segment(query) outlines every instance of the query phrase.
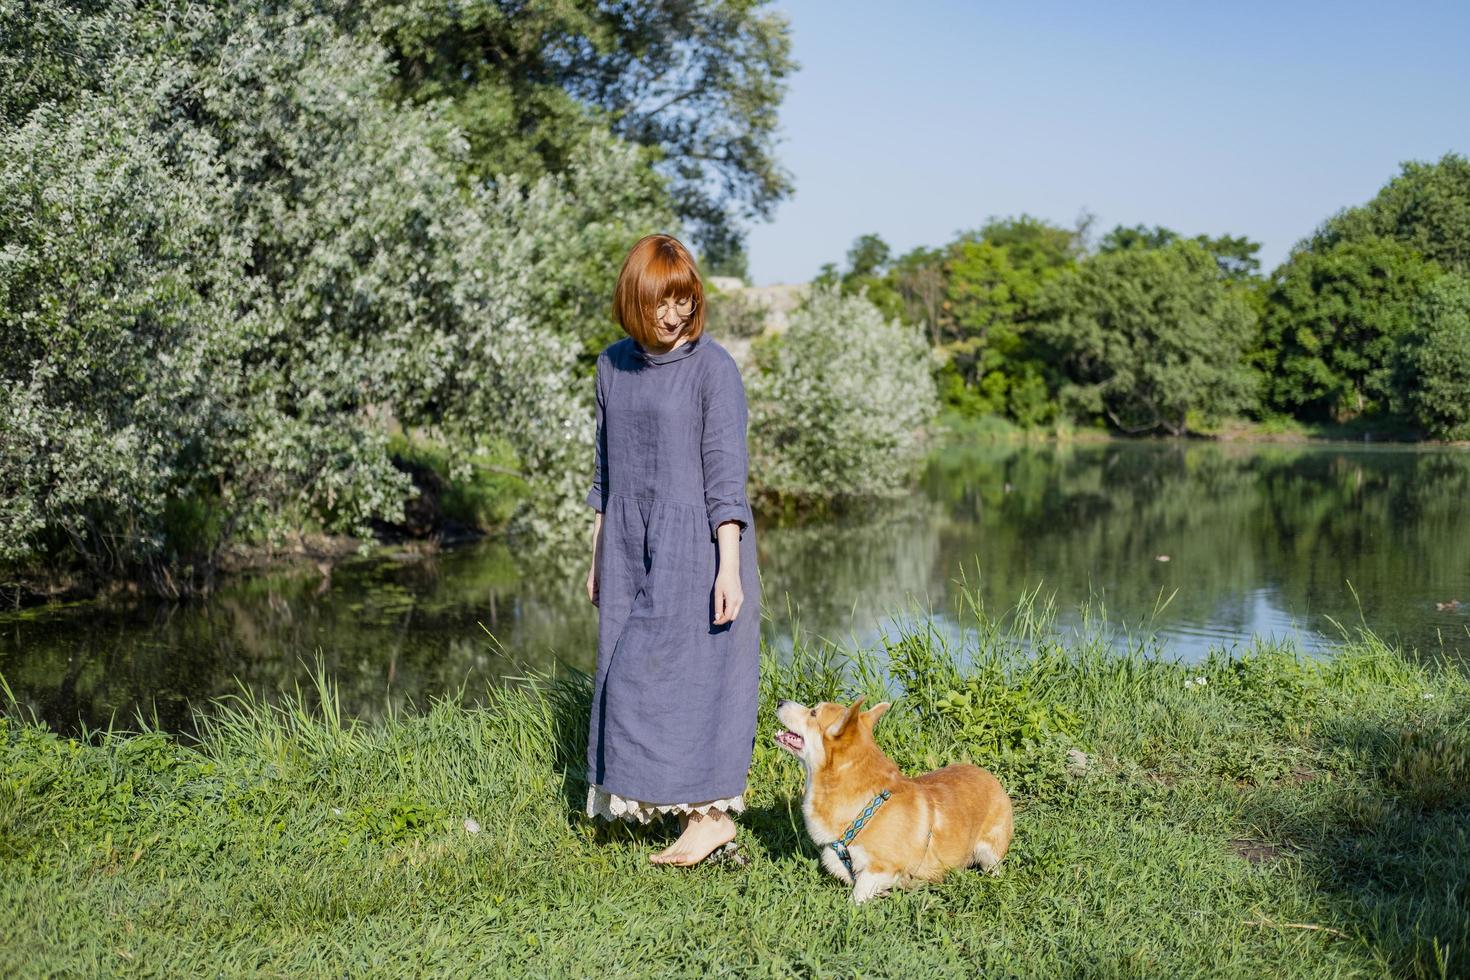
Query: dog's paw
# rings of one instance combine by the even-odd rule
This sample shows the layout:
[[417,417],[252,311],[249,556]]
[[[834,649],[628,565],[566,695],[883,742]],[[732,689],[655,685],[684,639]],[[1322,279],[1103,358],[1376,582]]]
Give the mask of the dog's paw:
[[824,848],[819,861],[822,867],[845,885],[854,885],[854,880],[836,856],[832,854],[829,848]]
[[858,874],[856,883],[851,894],[851,899],[854,904],[862,904],[873,899],[887,894],[895,880],[892,876],[884,875],[875,875],[864,872]]

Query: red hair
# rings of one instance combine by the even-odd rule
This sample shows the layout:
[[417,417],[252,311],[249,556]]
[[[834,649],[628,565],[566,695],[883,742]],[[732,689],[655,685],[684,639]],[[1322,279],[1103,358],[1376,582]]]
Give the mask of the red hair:
[[656,308],[665,297],[694,300],[695,308],[687,328],[687,338],[692,341],[702,334],[705,324],[705,306],[702,282],[691,254],[679,241],[669,235],[655,234],[640,239],[630,251],[623,264],[615,290],[613,310],[624,331],[645,348],[657,347]]

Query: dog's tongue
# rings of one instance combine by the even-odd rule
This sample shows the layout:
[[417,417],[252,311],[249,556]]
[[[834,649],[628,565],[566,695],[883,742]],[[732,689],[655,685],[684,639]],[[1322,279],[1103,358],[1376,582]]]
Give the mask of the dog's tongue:
[[779,744],[795,752],[800,751],[804,744],[804,739],[799,734],[789,731],[783,731],[775,736],[775,741]]

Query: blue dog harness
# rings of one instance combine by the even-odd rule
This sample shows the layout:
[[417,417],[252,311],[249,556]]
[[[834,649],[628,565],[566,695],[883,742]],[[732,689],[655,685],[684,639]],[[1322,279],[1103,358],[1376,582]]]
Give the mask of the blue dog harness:
[[885,789],[872,800],[849,826],[841,837],[829,844],[846,869],[850,877],[856,879],[848,846],[876,811],[891,795],[890,791]]

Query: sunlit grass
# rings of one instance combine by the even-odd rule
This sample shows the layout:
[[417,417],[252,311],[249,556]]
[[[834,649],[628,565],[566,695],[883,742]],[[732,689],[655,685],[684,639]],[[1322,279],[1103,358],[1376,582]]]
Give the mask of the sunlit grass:
[[[859,654],[797,634],[793,654],[764,662],[760,723],[740,844],[748,859],[683,871],[650,867],[645,857],[668,833],[597,827],[580,819],[588,682],[576,673],[493,689],[478,709],[447,700],[370,726],[344,716],[329,678],[271,704],[245,694],[214,705],[199,721],[197,745],[154,731],[63,739],[11,713],[0,721],[0,954],[20,974],[196,974],[871,975],[1454,976],[1470,972],[1470,681],[1449,666],[1412,664],[1366,631],[1352,635],[1331,658],[1307,658],[1271,642],[1187,666],[1162,659],[1146,639],[1119,653],[1095,611],[1083,629],[1062,632],[1038,594],[993,615],[972,594],[962,641],[913,619],[893,628],[882,650]],[[842,699],[860,694],[897,700],[879,728],[880,743],[909,772],[968,757],[995,770],[1019,804],[1015,844],[998,879],[962,872],[943,883],[853,909],[842,886],[820,871],[801,826],[799,768],[771,744],[775,698]]]

